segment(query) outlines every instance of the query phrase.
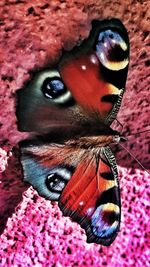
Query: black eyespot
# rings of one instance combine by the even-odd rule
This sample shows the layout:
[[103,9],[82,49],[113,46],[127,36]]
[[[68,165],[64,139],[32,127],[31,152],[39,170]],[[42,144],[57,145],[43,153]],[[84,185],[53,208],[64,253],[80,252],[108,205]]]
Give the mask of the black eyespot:
[[62,176],[57,173],[52,173],[48,175],[46,179],[45,183],[48,189],[52,192],[61,192],[65,186],[66,185],[66,181],[65,178],[64,180]]
[[105,40],[104,36],[100,39],[100,40],[103,44]]
[[112,40],[114,37],[114,35],[113,34],[109,34],[109,36]]
[[101,98],[101,102],[106,102],[114,104],[118,102],[119,96],[115,94],[109,94],[107,95],[106,95]]
[[41,89],[43,93],[46,98],[55,99],[61,96],[67,92],[67,89],[65,85],[61,79],[62,78],[60,78],[56,76],[57,77],[51,77],[51,78],[49,77],[45,79],[42,85],[42,88]]
[[74,167],[72,166],[61,166],[54,168],[48,175],[46,178],[45,183],[49,191],[50,191],[57,194],[62,192],[62,191],[68,182],[74,170]]

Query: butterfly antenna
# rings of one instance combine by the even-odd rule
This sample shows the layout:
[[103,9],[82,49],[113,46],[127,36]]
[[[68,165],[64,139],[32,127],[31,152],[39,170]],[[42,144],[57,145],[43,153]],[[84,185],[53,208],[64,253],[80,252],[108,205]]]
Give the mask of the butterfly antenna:
[[149,173],[148,169],[146,169],[134,155],[123,145],[120,143],[118,144],[127,151],[131,156],[142,168],[143,169],[149,174],[150,174],[150,171]]

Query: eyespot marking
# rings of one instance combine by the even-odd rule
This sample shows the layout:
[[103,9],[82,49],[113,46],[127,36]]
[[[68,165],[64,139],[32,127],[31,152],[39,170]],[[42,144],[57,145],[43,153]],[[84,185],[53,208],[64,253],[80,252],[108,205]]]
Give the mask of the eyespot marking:
[[65,167],[55,167],[57,168],[53,168],[51,172],[50,172],[46,178],[45,183],[49,191],[56,193],[61,193],[65,186],[69,180],[72,174],[72,172],[69,168]]
[[128,55],[128,46],[127,44],[121,35],[116,31],[110,30],[112,29],[108,29],[104,31],[102,31],[99,33],[98,42],[96,46],[96,54],[98,57],[102,65],[104,65],[107,69],[117,71],[123,69],[127,66],[129,62]]
[[65,104],[71,100],[72,100],[72,96],[70,91],[68,91],[66,86],[60,76],[59,72],[57,71],[53,72],[52,71],[52,75],[47,77],[43,80],[43,82],[41,86],[41,90],[44,96],[44,97],[57,104]]
[[98,207],[94,213],[93,213],[91,221],[92,225],[92,229],[94,234],[95,235],[102,238],[107,238],[112,236],[119,226],[119,215],[120,211],[119,206],[112,203],[108,203]]

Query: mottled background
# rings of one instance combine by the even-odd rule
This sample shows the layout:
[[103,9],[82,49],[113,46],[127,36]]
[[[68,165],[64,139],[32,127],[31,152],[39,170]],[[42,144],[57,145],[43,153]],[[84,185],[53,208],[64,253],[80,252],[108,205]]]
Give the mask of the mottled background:
[[[150,17],[150,0],[144,0],[58,0],[0,0],[0,141],[1,145],[0,152],[0,169],[1,173],[0,182],[0,229],[1,233],[0,244],[0,267],[11,266],[59,267],[64,266],[102,266],[117,267],[130,266],[137,267],[150,266],[150,234],[149,219],[150,215],[149,202],[150,198],[149,179],[149,174],[133,161],[126,151],[117,148],[116,156],[118,160],[119,176],[122,199],[122,219],[121,230],[115,242],[108,248],[86,243],[84,232],[77,224],[73,223],[67,218],[63,218],[56,204],[42,199],[30,186],[23,184],[17,142],[27,136],[17,131],[15,111],[16,100],[16,90],[20,89],[30,77],[31,71],[50,66],[58,62],[62,49],[70,50],[78,42],[88,36],[91,25],[90,23],[93,18],[99,18],[116,17],[120,18],[128,29],[131,45],[131,59],[126,92],[118,118],[123,125],[123,133],[127,135],[148,129],[150,112],[149,104],[150,100],[149,92],[150,88],[150,38],[149,33]],[[146,168],[150,166],[148,141],[149,133],[129,137],[129,140],[125,146],[137,156]]]

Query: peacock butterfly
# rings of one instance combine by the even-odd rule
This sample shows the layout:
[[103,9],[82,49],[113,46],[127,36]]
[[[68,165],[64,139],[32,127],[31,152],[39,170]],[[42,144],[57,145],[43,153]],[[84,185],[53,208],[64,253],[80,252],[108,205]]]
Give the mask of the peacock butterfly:
[[99,21],[95,19],[92,23],[92,27],[89,37],[71,51],[64,52],[56,69],[48,69],[37,72],[25,87],[18,91],[18,100],[17,109],[18,127],[20,131],[34,132],[35,136],[29,140],[24,141],[20,144],[21,152],[21,159],[24,175],[24,180],[30,183],[38,192],[42,196],[51,201],[58,201],[58,204],[64,216],[68,216],[75,221],[79,223],[82,228],[84,228],[87,236],[87,242],[92,242],[107,246],[111,244],[116,237],[120,226],[121,207],[119,187],[117,168],[115,159],[109,144],[119,142],[121,139],[119,132],[113,130],[110,126],[116,117],[118,112],[125,89],[129,62],[129,41],[127,32],[121,21],[113,18]]

